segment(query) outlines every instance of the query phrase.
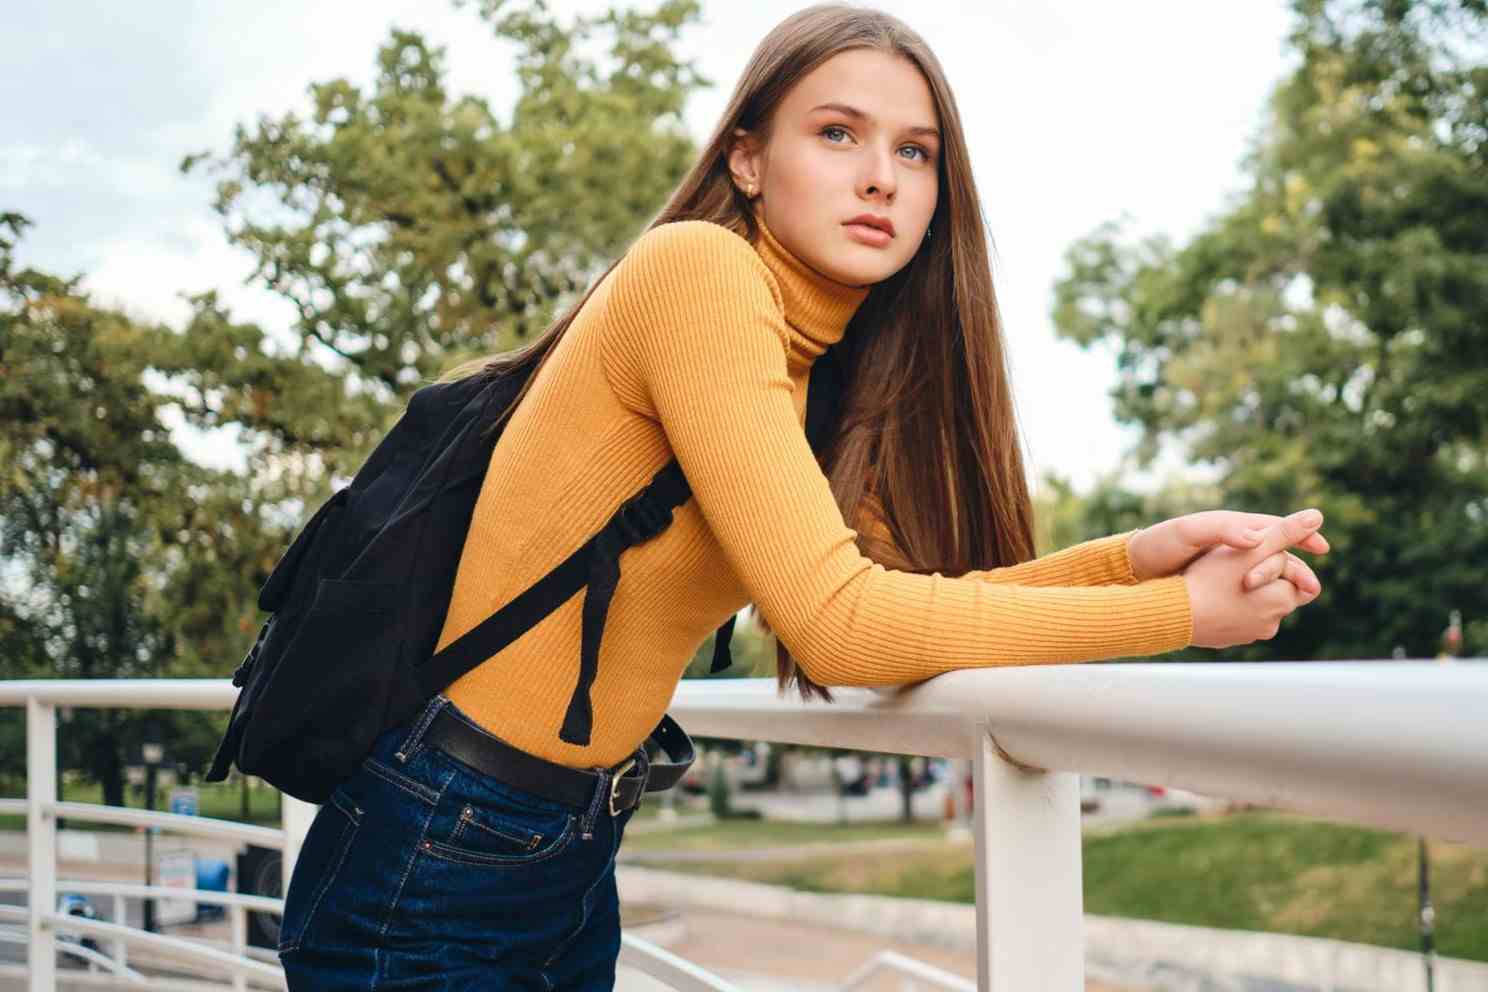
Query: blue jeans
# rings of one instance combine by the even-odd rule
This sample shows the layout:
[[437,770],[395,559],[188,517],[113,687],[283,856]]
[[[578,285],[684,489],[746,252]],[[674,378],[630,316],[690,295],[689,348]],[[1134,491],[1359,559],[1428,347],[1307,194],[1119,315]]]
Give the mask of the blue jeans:
[[606,775],[588,808],[576,808],[505,784],[421,742],[425,729],[442,706],[471,723],[447,698],[437,696],[411,726],[383,733],[359,770],[322,805],[305,838],[286,896],[278,951],[292,991],[413,990],[611,990],[620,943],[619,909],[614,872],[615,855],[633,809],[610,816]]

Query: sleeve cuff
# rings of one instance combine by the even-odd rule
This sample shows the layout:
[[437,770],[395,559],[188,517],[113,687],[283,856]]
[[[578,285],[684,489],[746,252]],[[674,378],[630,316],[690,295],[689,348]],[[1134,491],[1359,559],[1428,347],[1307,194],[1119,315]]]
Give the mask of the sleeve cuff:
[[1120,584],[1131,585],[1138,584],[1141,580],[1135,574],[1131,558],[1130,549],[1131,539],[1141,530],[1139,528],[1117,535],[1120,539],[1119,544],[1119,560],[1114,564],[1118,577],[1116,581]]

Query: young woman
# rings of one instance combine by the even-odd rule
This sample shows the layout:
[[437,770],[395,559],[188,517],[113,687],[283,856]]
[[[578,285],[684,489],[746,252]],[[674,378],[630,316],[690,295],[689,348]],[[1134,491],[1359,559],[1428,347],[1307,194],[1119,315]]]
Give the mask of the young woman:
[[[621,938],[613,861],[647,765],[642,743],[663,715],[684,668],[710,632],[749,602],[778,635],[780,684],[825,697],[829,685],[898,685],[961,667],[1080,661],[1249,642],[1274,635],[1278,621],[1321,589],[1288,546],[1327,551],[1316,520],[1211,510],[1033,558],[1030,502],[1021,461],[979,203],[955,99],[925,42],[895,18],[870,10],[824,4],[792,15],[760,43],[705,150],[653,224],[569,311],[528,347],[457,372],[485,374],[536,366],[498,441],[464,547],[441,647],[492,614],[577,549],[675,456],[694,492],[662,534],[625,551],[590,686],[580,693],[586,598],[577,595],[435,699],[416,722],[384,735],[359,772],[321,809],[305,841],[286,900],[280,953],[293,989],[609,989]],[[839,432],[819,463],[802,432],[813,362],[834,344],[847,382]]]

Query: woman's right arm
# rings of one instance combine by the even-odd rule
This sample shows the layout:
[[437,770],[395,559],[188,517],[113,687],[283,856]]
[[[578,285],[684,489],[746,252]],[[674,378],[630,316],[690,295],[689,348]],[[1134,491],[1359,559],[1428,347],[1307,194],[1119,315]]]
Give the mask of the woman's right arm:
[[701,221],[684,221],[653,228],[636,241],[591,300],[604,308],[603,348],[606,373],[621,402],[658,421],[691,485],[699,509],[743,584],[809,678],[826,685],[884,685],[910,682],[964,667],[1079,661],[1154,654],[1187,646],[1193,634],[1192,613],[1182,575],[1126,586],[1040,588],[887,569],[860,554],[808,444],[796,413],[786,363],[787,335],[773,278],[748,242],[724,227]]

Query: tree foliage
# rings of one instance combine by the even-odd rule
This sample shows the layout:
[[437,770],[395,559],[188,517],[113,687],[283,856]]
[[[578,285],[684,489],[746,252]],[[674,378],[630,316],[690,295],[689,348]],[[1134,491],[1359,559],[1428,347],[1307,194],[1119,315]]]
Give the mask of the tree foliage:
[[[539,2],[515,11],[499,0],[476,5],[511,59],[522,90],[508,121],[501,121],[483,97],[450,95],[445,86],[443,51],[412,31],[395,30],[377,53],[378,75],[367,93],[342,78],[312,85],[309,118],[290,112],[238,130],[226,157],[187,156],[181,169],[208,167],[221,174],[215,206],[226,221],[229,240],[252,253],[263,284],[295,305],[298,346],[326,348],[391,397],[472,354],[507,349],[548,323],[556,303],[580,292],[646,224],[689,165],[695,150],[681,123],[686,94],[705,80],[671,52],[670,41],[698,9],[693,0],[667,0],[651,14],[616,11],[561,27]],[[603,57],[581,54],[597,40],[608,40]]]
[[1160,236],[1133,243],[1111,222],[1073,246],[1055,296],[1058,333],[1086,345],[1105,339],[1119,346],[1120,382],[1113,393],[1118,417],[1143,429],[1140,458],[1149,462],[1164,437],[1184,445],[1192,459],[1218,468],[1223,505],[1275,512],[1319,504],[1336,552],[1317,561],[1326,592],[1273,640],[1232,654],[1243,657],[1381,657],[1401,644],[1411,656],[1431,655],[1452,606],[1472,617],[1488,610],[1480,563],[1488,549],[1488,484],[1483,445],[1488,403],[1488,59],[1488,14],[1480,0],[1297,0],[1291,43],[1300,63],[1271,95],[1269,121],[1245,163],[1250,186],[1189,243],[1177,248]]
[[[94,306],[73,280],[15,266],[13,247],[30,222],[12,212],[0,218],[0,469],[0,558],[4,568],[0,599],[0,664],[5,677],[122,678],[219,673],[253,623],[250,576],[268,553],[267,537],[244,478],[199,465],[184,456],[164,422],[163,411],[178,401],[149,385],[155,375],[185,392],[199,395],[201,375],[195,367],[182,371],[183,351],[195,350],[175,331],[136,323],[123,314]],[[82,710],[63,741],[63,762],[94,769],[110,801],[122,801],[122,757],[143,730],[138,715]],[[24,752],[6,750],[12,765]],[[176,720],[183,733],[192,720]]]
[[[267,329],[236,320],[214,291],[189,297],[190,317],[178,330],[93,305],[80,283],[16,265],[14,249],[30,221],[17,212],[0,216],[0,678],[226,675],[237,664],[261,621],[255,594],[304,516],[350,474],[396,418],[413,389],[462,358],[511,347],[541,327],[650,220],[695,153],[680,121],[686,95],[706,80],[672,55],[671,41],[698,9],[694,0],[664,0],[651,14],[619,10],[560,26],[540,0],[518,5],[486,0],[471,15],[493,31],[493,59],[517,75],[521,91],[509,120],[501,123],[482,98],[448,93],[441,50],[414,32],[394,30],[375,55],[378,73],[367,93],[340,78],[310,86],[310,115],[286,112],[237,129],[229,153],[188,155],[179,168],[218,172],[215,203],[229,240],[254,256],[256,282],[294,305],[294,325]],[[63,762],[102,779],[109,802],[120,802],[122,763],[138,753],[141,716],[78,711],[64,738]],[[199,765],[210,756],[219,718],[179,714],[173,721],[174,757]],[[13,723],[0,730],[0,773],[18,771],[22,752]],[[217,449],[210,466],[187,453],[193,433]]]

